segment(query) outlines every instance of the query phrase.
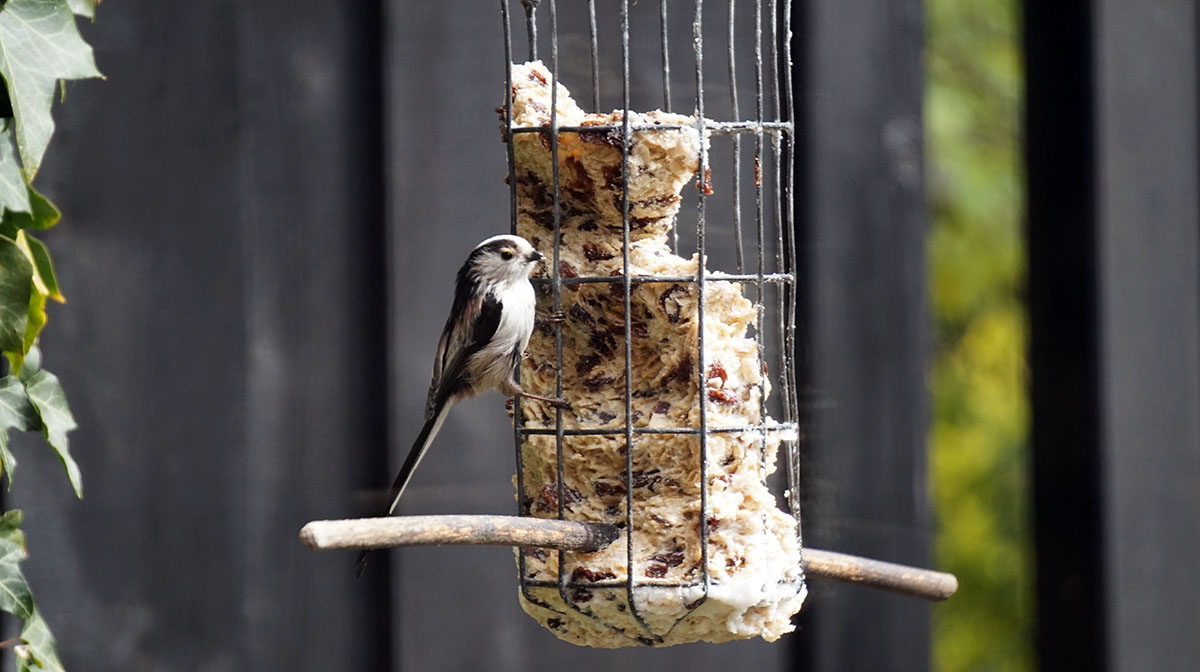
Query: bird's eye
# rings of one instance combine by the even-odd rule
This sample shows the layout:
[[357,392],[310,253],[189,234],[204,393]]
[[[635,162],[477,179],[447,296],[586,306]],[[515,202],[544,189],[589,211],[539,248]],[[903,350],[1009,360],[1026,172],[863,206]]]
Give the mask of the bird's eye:
[[512,252],[508,250],[501,251],[501,257],[505,260],[510,260],[515,256]]

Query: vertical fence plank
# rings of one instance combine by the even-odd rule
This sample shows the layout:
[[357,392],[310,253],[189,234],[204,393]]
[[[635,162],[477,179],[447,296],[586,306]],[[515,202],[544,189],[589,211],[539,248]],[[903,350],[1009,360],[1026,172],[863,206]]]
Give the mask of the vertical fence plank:
[[7,504],[27,509],[31,581],[69,669],[108,670],[378,669],[386,663],[375,608],[368,583],[354,583],[350,555],[316,555],[297,542],[296,531],[307,519],[357,513],[353,493],[365,483],[370,446],[383,443],[380,263],[376,257],[379,215],[377,143],[371,88],[378,79],[370,6],[311,3],[165,3],[145,1],[103,4],[95,24],[82,24],[108,80],[72,86],[39,184],[66,212],[62,226],[46,233],[70,304],[54,307],[43,341],[46,365],[61,376],[81,427],[70,439],[84,473],[85,501],[74,502],[58,466],[35,440],[18,446],[21,467]]
[[1040,663],[1044,669],[1189,669],[1199,657],[1200,579],[1193,570],[1200,561],[1200,357],[1200,149],[1197,142],[1197,17],[1194,3],[1163,0],[1131,7],[1106,0],[1025,4],[1028,84],[1028,160],[1032,379]]
[[1091,1],[1075,0],[1061,3],[1025,2],[1026,111],[1031,394],[1035,541],[1037,550],[1038,656],[1044,669],[1082,668],[1101,669],[1105,661],[1103,557],[1101,543],[1098,440],[1099,424],[1096,319],[1094,170],[1091,55]]
[[1155,0],[1134,6],[1110,0],[1097,0],[1095,17],[1097,258],[1101,439],[1105,574],[1109,659],[1113,670],[1185,670],[1200,662],[1200,498],[1200,213],[1197,190],[1200,168],[1198,149],[1196,4],[1189,0]]
[[[815,2],[797,10],[797,110],[804,126],[797,170],[802,271],[807,268],[807,295],[801,298],[807,339],[800,354],[807,409],[804,522],[806,544],[922,566],[928,562],[929,520],[925,488],[927,393],[924,382],[928,338],[925,293],[924,238],[926,232],[922,167],[922,3],[913,1],[857,0],[849,2]],[[851,587],[816,584],[800,619],[805,635],[797,640],[796,654],[805,669],[926,669],[929,661],[929,605]]]
[[383,237],[379,3],[332,3],[275,0],[237,4],[239,144],[238,189],[245,285],[246,367],[245,451],[239,458],[244,584],[240,602],[245,666],[252,669],[381,669],[389,663],[385,638],[389,610],[385,572],[355,580],[351,553],[312,554],[296,544],[297,528],[311,518],[364,514],[358,498],[383,466],[377,450],[386,444],[385,287]]

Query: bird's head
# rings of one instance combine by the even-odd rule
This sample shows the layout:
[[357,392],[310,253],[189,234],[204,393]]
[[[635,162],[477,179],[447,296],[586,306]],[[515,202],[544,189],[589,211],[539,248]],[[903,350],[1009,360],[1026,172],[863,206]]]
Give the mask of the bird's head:
[[513,235],[500,235],[485,240],[475,247],[470,256],[470,264],[475,276],[485,283],[509,282],[526,278],[544,257],[524,238]]

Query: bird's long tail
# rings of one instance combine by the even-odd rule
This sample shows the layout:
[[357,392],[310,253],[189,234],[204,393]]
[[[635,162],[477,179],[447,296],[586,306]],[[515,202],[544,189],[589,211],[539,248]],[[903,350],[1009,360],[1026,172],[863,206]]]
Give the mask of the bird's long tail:
[[[408,483],[421,460],[438,433],[453,403],[446,402],[434,416],[427,420],[415,440],[405,460],[390,489],[388,497],[389,506],[382,515],[387,516],[393,513]],[[356,576],[361,576],[369,554],[369,550],[363,550],[358,556],[356,564]]]

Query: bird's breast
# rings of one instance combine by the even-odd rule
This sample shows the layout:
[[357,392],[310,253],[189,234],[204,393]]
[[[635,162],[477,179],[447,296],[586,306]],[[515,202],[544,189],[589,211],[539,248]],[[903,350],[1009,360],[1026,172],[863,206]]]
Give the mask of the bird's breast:
[[528,280],[522,280],[500,288],[496,295],[502,305],[502,312],[494,343],[498,351],[524,350],[534,327],[536,298],[532,285]]

